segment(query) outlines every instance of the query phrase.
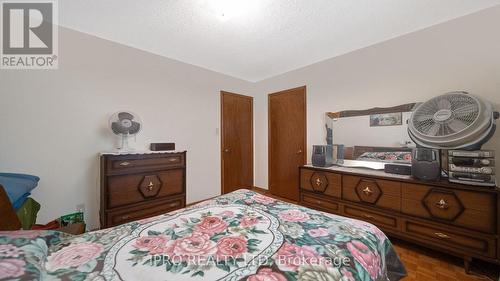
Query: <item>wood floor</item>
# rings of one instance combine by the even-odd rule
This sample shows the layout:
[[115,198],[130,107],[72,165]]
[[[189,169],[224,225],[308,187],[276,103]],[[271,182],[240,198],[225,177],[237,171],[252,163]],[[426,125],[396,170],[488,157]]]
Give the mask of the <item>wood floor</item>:
[[[472,264],[472,274],[466,274],[463,265],[463,260],[458,258],[428,249],[400,240],[390,238],[400,258],[407,270],[408,275],[403,281],[482,281],[500,281],[499,278],[500,267],[491,264],[475,261]],[[292,203],[298,203],[274,196],[268,193],[268,191],[260,188],[254,188],[253,190],[274,198]]]
[[406,268],[408,275],[402,281],[425,281],[429,280],[448,281],[464,281],[489,280],[498,281],[498,269],[495,265],[474,261],[472,265],[472,274],[466,274],[463,265],[463,260],[414,245],[407,242],[391,239],[391,241],[395,247],[396,251]]

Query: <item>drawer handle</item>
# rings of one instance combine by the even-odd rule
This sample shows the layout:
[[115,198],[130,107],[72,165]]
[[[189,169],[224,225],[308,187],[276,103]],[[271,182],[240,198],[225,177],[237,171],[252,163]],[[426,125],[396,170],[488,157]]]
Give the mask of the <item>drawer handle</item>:
[[320,178],[316,178],[315,182],[317,186],[321,186],[323,183]]
[[176,158],[171,158],[167,161],[172,162],[176,162],[179,160]]
[[437,208],[445,210],[449,208],[449,204],[443,199],[439,199],[441,200],[435,203],[435,204]]
[[118,165],[121,166],[128,166],[132,163],[125,161],[123,162],[122,162]]
[[316,204],[321,205],[322,203],[322,202],[318,200],[317,199]]
[[153,190],[154,184],[150,181],[148,185],[148,190],[151,191]]
[[177,202],[173,203],[171,203],[167,206],[170,207],[174,207],[179,205],[179,203]]
[[365,189],[363,189],[363,194],[364,192],[367,196],[371,196],[373,192],[370,188],[371,187],[365,187]]
[[130,215],[124,215],[120,217],[122,221],[123,220],[126,220],[130,218]]
[[434,233],[438,238],[443,239],[450,239],[451,237],[443,233],[437,232],[438,233]]
[[373,219],[374,217],[368,214],[363,214],[363,217],[370,219]]

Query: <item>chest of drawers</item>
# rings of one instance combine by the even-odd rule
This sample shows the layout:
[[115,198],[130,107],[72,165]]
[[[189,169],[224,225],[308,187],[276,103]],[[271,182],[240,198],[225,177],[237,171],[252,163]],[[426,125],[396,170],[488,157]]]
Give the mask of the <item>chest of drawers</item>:
[[464,258],[466,270],[471,259],[476,258],[500,264],[500,227],[498,220],[500,213],[500,191],[496,189],[481,188],[445,182],[422,182],[403,176],[391,176],[382,172],[367,172],[363,169],[319,168],[305,166],[300,168],[300,203],[305,206],[369,222],[377,226],[389,235]]
[[168,153],[122,154],[102,154],[100,158],[101,168],[100,205],[100,217],[101,229],[165,213],[185,207],[186,193],[186,152],[170,152]]

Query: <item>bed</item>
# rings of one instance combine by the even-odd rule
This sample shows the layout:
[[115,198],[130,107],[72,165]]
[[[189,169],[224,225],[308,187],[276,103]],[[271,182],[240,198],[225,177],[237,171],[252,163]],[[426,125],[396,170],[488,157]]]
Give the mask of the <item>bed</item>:
[[406,275],[405,269],[386,236],[376,227],[368,223],[313,210],[281,201],[247,190],[239,190],[177,211],[158,216],[76,236],[53,231],[34,231],[0,232],[0,279],[29,280],[177,280],[274,280],[278,281],[291,280],[398,280]]

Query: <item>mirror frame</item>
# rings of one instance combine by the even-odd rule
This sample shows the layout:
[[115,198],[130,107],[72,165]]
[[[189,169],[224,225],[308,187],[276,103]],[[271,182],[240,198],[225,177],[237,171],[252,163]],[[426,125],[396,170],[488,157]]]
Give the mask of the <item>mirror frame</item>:
[[327,112],[326,114],[329,118],[333,119],[337,119],[346,117],[365,116],[379,114],[397,113],[402,112],[412,112],[416,108],[419,103],[410,103],[391,107],[377,107],[365,110],[348,110],[336,112]]

